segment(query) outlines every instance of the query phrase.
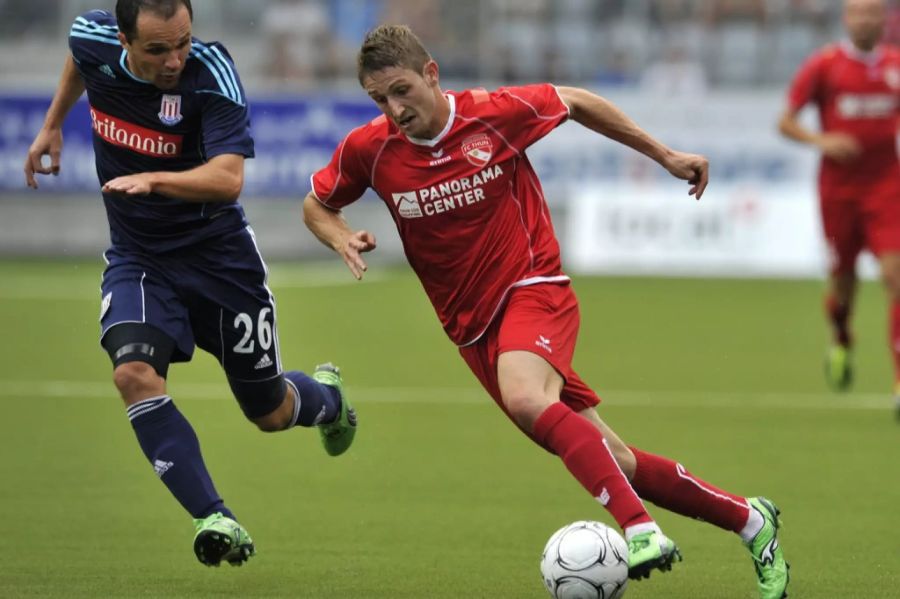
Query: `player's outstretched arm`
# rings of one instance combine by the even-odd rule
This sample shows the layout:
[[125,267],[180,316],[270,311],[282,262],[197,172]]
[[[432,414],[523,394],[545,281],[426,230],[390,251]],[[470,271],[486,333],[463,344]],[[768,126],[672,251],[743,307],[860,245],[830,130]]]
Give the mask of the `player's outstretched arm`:
[[[72,107],[85,90],[85,86],[70,53],[66,59],[58,87],[45,117],[44,124],[36,136],[28,151],[24,166],[24,171],[27,185],[37,190],[38,184],[34,174],[49,174],[58,175],[60,168],[60,158],[63,144],[62,125]],[[43,157],[48,155],[51,161],[49,168],[43,165]]]
[[674,151],[651,136],[615,105],[600,96],[581,88],[565,87],[557,87],[558,91],[564,103],[568,106],[571,118],[580,124],[609,138],[641,152],[657,162],[677,178],[688,181],[691,186],[688,193],[700,199],[708,183],[709,169],[708,159],[700,155]]
[[333,210],[323,205],[312,191],[306,197],[303,203],[303,216],[305,225],[323,244],[332,249],[340,255],[356,279],[360,280],[368,267],[360,254],[376,249],[376,241],[374,235],[365,230],[353,231],[348,225],[340,211]]
[[101,190],[106,193],[114,193],[130,196],[145,195],[153,193],[190,202],[232,202],[238,199],[243,185],[244,175],[244,156],[236,154],[220,154],[201,165],[185,171],[164,171],[140,173],[118,177],[106,182]]
[[857,159],[863,150],[856,139],[845,133],[836,132],[832,133],[811,131],[802,125],[798,117],[798,111],[789,109],[782,114],[778,124],[779,132],[786,138],[802,143],[811,145],[817,148],[828,157],[842,163],[847,163]]

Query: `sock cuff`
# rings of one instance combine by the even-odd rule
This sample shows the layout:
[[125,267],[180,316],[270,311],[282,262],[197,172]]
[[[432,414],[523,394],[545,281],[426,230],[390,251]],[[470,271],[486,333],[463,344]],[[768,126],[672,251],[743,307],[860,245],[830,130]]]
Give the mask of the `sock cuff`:
[[137,417],[156,410],[171,402],[171,397],[167,395],[160,395],[162,396],[153,397],[140,401],[129,406],[126,411],[129,421],[133,421]]
[[546,441],[553,429],[564,419],[570,414],[575,414],[572,410],[562,402],[556,402],[545,409],[535,421],[532,434],[536,442],[545,447],[547,446]]

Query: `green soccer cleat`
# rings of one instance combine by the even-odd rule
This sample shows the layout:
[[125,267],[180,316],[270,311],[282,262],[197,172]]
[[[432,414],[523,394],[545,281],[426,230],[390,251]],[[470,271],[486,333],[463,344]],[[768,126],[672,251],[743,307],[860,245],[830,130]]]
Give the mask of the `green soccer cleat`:
[[853,373],[851,359],[851,352],[849,348],[839,345],[833,345],[828,350],[825,357],[824,370],[826,382],[831,389],[835,391],[845,391],[849,389],[852,383],[853,377]]
[[674,561],[681,561],[682,557],[674,542],[660,532],[650,531],[633,536],[628,542],[629,562],[628,576],[632,579],[648,578],[653,569],[664,571],[671,570]]
[[765,498],[747,498],[750,507],[760,513],[764,520],[764,524],[762,528],[750,542],[746,544],[751,554],[758,579],[758,586],[761,599],[782,599],[788,596],[786,590],[789,580],[789,566],[785,560],[777,536],[781,523],[778,517],[780,512],[772,502]]
[[194,519],[196,533],[193,544],[195,553],[199,561],[205,565],[218,567],[222,561],[226,561],[233,566],[240,566],[256,553],[252,539],[244,528],[238,522],[217,512],[203,519]]
[[337,456],[342,454],[351,446],[356,432],[357,424],[356,412],[350,404],[343,390],[342,380],[339,369],[331,363],[327,363],[317,366],[312,376],[313,379],[322,384],[337,388],[341,401],[340,415],[332,422],[318,425],[323,445],[327,453],[332,456]]

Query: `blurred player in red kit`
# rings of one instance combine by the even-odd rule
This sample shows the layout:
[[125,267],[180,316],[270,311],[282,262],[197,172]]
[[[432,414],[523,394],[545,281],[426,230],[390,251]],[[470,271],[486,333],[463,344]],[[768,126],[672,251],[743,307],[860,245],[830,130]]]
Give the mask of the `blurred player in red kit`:
[[623,529],[629,548],[629,577],[642,579],[654,569],[668,570],[679,555],[674,542],[665,536],[645,508],[642,499],[687,516],[702,519],[740,535],[752,554],[762,599],[781,599],[788,583],[788,571],[777,537],[777,508],[767,499],[736,496],[702,481],[671,460],[627,446],[597,415],[599,399],[571,367],[579,323],[579,308],[568,276],[562,271],[559,248],[541,185],[524,151],[568,119],[648,155],[677,178],[690,182],[690,193],[700,198],[708,182],[708,162],[703,156],[674,151],[648,135],[614,105],[587,90],[543,84],[445,93],[440,89],[438,65],[407,26],[383,25],[367,34],[358,57],[358,80],[384,115],[351,131],[337,148],[330,163],[312,176],[312,189],[304,201],[304,219],[311,232],[340,255],[357,279],[367,270],[360,254],[375,249],[376,241],[369,231],[351,229],[340,212],[371,187],[383,200],[395,221],[408,261],[419,278],[447,334],[479,381],[512,421],[536,443],[559,457],[576,480],[606,509]]
[[[852,381],[851,351],[853,343],[850,321],[857,287],[856,262],[858,254],[866,247],[877,256],[890,303],[889,342],[895,366],[895,398],[897,415],[900,419],[900,164],[898,160],[896,135],[900,108],[900,50],[881,44],[886,18],[885,0],[845,0],[844,5],[844,24],[850,39],[824,47],[806,60],[797,73],[788,92],[787,108],[778,124],[782,134],[791,139],[815,146],[822,154],[818,184],[823,227],[830,254],[830,280],[824,306],[833,332],[833,343],[826,356],[826,379],[837,390],[848,389]],[[819,110],[820,131],[810,131],[799,122],[799,113],[806,104],[814,104]]]

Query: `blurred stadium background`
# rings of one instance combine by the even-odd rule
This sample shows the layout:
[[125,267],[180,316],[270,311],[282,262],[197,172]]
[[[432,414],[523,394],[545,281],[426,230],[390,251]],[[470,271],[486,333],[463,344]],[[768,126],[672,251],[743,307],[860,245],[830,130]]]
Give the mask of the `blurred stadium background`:
[[[616,101],[644,127],[671,145],[710,155],[713,179],[706,200],[696,207],[671,199],[683,194],[654,164],[571,124],[537,144],[531,152],[557,217],[568,268],[575,272],[820,276],[823,256],[813,200],[814,153],[777,138],[774,124],[782,107],[784,85],[803,57],[819,45],[842,37],[839,0],[301,0],[289,1],[195,0],[195,35],[224,42],[235,59],[252,105],[257,158],[250,162],[243,200],[270,258],[322,257],[323,251],[306,235],[296,233],[298,199],[309,189],[308,175],[323,164],[346,131],[375,113],[354,79],[354,55],[363,33],[378,21],[402,21],[414,26],[440,63],[445,89],[547,80],[592,88]],[[21,173],[24,153],[40,123],[56,82],[73,16],[91,7],[115,4],[85,0],[1,0],[0,33],[0,254],[94,256],[107,244],[83,101],[67,126],[62,176],[43,182],[41,194],[26,191]],[[376,259],[401,260],[392,225],[376,201],[354,206],[381,236],[382,246]],[[894,3],[888,36],[900,40],[900,3]]]
[[[380,246],[361,285],[303,229],[298,211],[312,172],[326,162],[342,135],[375,113],[355,81],[353,57],[364,31],[380,20],[404,21],[416,28],[439,61],[445,89],[545,80],[588,87],[614,100],[649,131],[673,146],[710,156],[713,182],[698,204],[653,163],[568,123],[531,149],[582,305],[583,327],[575,367],[603,396],[602,414],[630,443],[677,458],[696,473],[738,493],[768,493],[786,513],[783,542],[793,566],[791,596],[821,599],[898,597],[897,535],[886,533],[900,504],[896,423],[889,417],[891,368],[884,346],[884,303],[876,282],[867,282],[860,297],[857,382],[852,394],[828,394],[819,372],[827,332],[818,308],[825,262],[814,195],[815,154],[776,136],[786,82],[806,53],[841,36],[840,0],[194,0],[196,36],[225,43],[236,61],[252,108],[257,157],[249,162],[243,202],[271,263],[285,365],[306,368],[329,358],[343,367],[362,421],[357,443],[345,459],[329,460],[312,434],[261,435],[241,418],[215,360],[199,351],[191,365],[173,367],[170,391],[197,431],[219,488],[254,534],[261,556],[243,570],[206,571],[193,562],[186,516],[154,479],[118,406],[105,357],[97,346],[97,287],[108,235],[93,164],[88,119],[83,101],[68,120],[61,177],[42,180],[39,192],[25,188],[21,164],[56,86],[70,23],[84,9],[114,7],[113,0],[0,0],[0,482],[0,597],[286,597],[375,599],[545,598],[538,574],[539,551],[550,533],[569,520],[606,517],[557,464],[515,431],[480,389],[441,331],[420,287],[405,266],[393,226],[377,197],[350,206],[348,220],[376,231]],[[741,545],[713,528],[654,510],[687,557],[674,572],[631,586],[628,599],[755,598],[752,568]],[[893,2],[889,36],[898,39],[898,2]]]

